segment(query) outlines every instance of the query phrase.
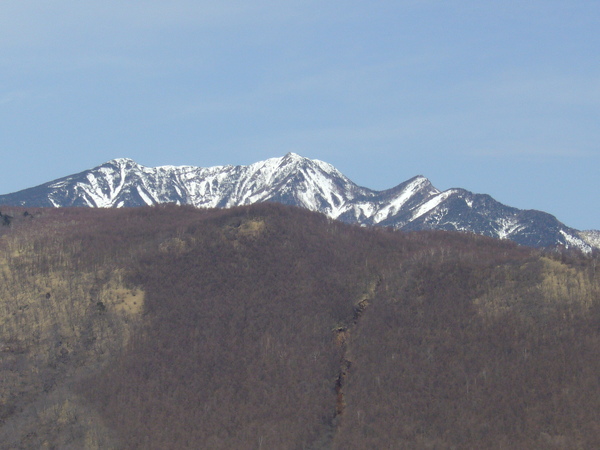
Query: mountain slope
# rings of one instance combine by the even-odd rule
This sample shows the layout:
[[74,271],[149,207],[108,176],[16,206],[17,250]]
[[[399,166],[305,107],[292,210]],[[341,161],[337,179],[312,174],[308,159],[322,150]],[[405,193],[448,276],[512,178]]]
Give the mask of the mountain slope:
[[400,233],[379,228],[351,226],[299,208],[265,203],[226,209],[206,209],[169,205],[134,208],[3,208],[2,215],[12,217],[11,226],[0,228],[0,449],[45,448],[76,449],[330,449],[335,450],[408,448],[539,449],[600,448],[598,413],[600,409],[600,273],[596,270],[598,255],[538,250],[472,234],[431,231]]
[[477,194],[461,189],[438,190],[424,176],[417,176],[391,189],[378,191],[358,186],[328,163],[289,153],[283,157],[273,158],[246,166],[217,166],[208,168],[185,166],[144,167],[129,159],[116,159],[89,170],[15,193],[0,196],[0,204],[34,207],[57,207],[74,206],[97,207],[127,207],[168,203],[221,208],[266,202],[276,202],[305,208],[348,223],[383,226],[406,230],[434,229],[471,232],[501,239],[509,239],[524,245],[540,247],[559,245],[590,251],[592,247],[573,229],[566,226],[547,213],[529,210],[521,210],[503,205],[487,195]]

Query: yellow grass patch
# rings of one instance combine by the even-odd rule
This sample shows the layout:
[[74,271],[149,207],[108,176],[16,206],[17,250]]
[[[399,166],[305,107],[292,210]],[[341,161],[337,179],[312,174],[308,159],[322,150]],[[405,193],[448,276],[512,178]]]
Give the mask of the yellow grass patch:
[[254,220],[249,220],[242,223],[239,228],[239,234],[243,236],[256,237],[260,236],[260,235],[265,229],[265,223],[263,219],[252,219]]
[[543,257],[541,259],[544,265],[543,272],[543,280],[540,287],[545,296],[554,301],[561,302],[577,303],[586,309],[591,306],[595,291],[594,286],[581,270],[579,271],[558,261]]
[[144,291],[124,288],[117,288],[108,293],[112,298],[112,303],[114,306],[116,311],[120,313],[135,314],[139,314],[142,310],[144,303],[144,299],[145,295]]
[[[533,312],[545,310],[549,311],[556,308],[560,305],[585,311],[590,307],[600,292],[600,286],[583,270],[579,270],[556,260],[545,257],[541,257],[537,263],[541,263],[538,274],[540,280],[535,284],[528,282],[528,286],[524,287],[525,280],[520,282],[514,278],[519,272],[505,273],[503,283],[490,289],[481,297],[474,299],[473,303],[483,315],[494,316],[501,314],[518,305],[525,306],[520,310]],[[528,270],[528,263],[520,268],[520,270]]]

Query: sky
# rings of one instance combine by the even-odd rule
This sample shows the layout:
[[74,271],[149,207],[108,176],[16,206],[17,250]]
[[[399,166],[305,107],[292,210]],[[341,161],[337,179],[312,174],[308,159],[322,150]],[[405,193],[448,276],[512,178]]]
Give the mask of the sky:
[[293,152],[330,163],[359,185],[380,190],[392,187],[416,175],[424,175],[440,190],[458,187],[490,195],[506,205],[549,212],[567,225],[579,229],[600,229],[600,2],[596,0],[473,1],[469,0],[255,0],[83,1],[69,0],[0,0],[0,194],[10,193],[89,169],[115,158],[128,157],[145,166],[176,165],[244,165]]

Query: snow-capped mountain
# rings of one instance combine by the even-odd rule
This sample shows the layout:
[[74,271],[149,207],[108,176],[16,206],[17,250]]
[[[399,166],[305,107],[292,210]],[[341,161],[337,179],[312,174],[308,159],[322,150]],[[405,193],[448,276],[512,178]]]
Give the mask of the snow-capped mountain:
[[540,211],[522,210],[503,205],[487,195],[477,194],[461,189],[438,190],[424,176],[417,176],[391,189],[378,191],[358,186],[328,163],[289,153],[283,157],[273,158],[246,166],[218,166],[206,168],[187,166],[164,166],[152,168],[142,166],[130,159],[116,159],[89,170],[14,193],[0,196],[0,204],[45,207],[83,206],[92,207],[128,207],[166,203],[188,204],[198,207],[217,207],[222,208],[268,201],[298,206],[323,213],[334,219],[364,225],[386,226],[404,230],[434,229],[466,231],[503,239],[509,239],[521,244],[539,247],[561,245],[591,251],[592,246],[581,237],[578,231],[564,225],[551,215]]

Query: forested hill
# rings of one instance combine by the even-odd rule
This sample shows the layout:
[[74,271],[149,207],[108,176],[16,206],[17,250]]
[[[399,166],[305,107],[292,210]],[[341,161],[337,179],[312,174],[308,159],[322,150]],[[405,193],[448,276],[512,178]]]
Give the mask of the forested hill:
[[11,222],[0,229],[0,448],[281,449],[452,448],[599,448],[600,378],[600,274],[596,273],[597,256],[574,253],[544,252],[477,235],[436,231],[408,233],[350,226],[304,210],[275,204],[260,204],[223,210],[201,210],[190,207],[163,206],[126,209],[2,209]]

